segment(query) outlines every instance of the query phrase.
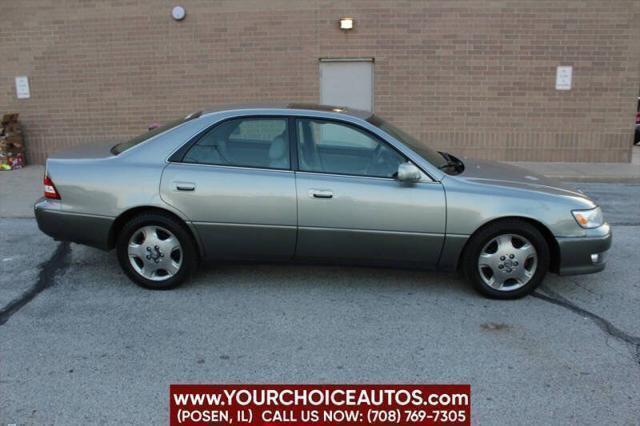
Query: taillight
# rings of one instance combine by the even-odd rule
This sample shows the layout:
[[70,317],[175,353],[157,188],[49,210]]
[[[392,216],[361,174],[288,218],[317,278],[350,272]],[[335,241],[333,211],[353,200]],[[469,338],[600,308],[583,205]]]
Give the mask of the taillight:
[[45,175],[44,178],[43,185],[44,183],[44,196],[49,199],[62,199],[57,191],[53,182],[49,177],[50,176]]

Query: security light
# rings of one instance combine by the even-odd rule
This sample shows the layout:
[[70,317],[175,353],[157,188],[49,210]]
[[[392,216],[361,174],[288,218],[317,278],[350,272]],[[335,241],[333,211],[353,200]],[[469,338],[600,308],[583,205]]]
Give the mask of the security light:
[[344,17],[340,19],[340,29],[346,31],[352,30],[354,25],[354,19],[349,17]]

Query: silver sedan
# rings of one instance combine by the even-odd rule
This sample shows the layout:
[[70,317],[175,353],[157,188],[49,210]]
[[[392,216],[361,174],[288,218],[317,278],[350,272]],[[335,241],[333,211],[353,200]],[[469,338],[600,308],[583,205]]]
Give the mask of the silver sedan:
[[315,105],[292,104],[288,105],[230,107],[192,114],[123,143],[79,146],[48,157],[44,183],[44,197],[34,205],[39,229],[58,240],[71,241],[107,250],[115,248],[125,274],[139,285],[153,289],[171,289],[194,275],[198,263],[230,260],[313,261],[461,270],[476,289],[486,296],[497,298],[522,297],[539,285],[548,271],[564,274],[592,273],[605,269],[605,253],[611,245],[611,234],[600,209],[588,196],[523,169],[493,162],[476,161],[433,150],[380,117],[367,112]]

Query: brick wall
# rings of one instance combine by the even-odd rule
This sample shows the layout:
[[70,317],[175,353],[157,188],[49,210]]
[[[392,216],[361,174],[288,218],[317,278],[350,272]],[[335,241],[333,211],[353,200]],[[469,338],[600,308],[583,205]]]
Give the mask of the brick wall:
[[[481,158],[552,161],[629,161],[640,74],[640,2],[633,0],[567,0],[563,1],[529,0],[432,0],[426,1],[232,0],[136,0],[88,1],[77,0],[25,0],[2,2],[0,32],[0,111],[20,111],[27,138],[30,161],[42,162],[48,152],[86,141],[124,139],[142,132],[150,122],[166,120],[213,104],[278,100],[317,102],[319,98],[319,57],[375,57],[375,108],[377,112],[437,148]],[[573,90],[555,91],[555,70],[558,65],[574,66]],[[20,101],[15,96],[14,76],[29,75],[32,98]],[[356,18],[355,30],[346,34],[337,29],[337,18],[347,15]],[[172,21],[169,10],[177,3],[187,8],[187,18],[181,22]]]

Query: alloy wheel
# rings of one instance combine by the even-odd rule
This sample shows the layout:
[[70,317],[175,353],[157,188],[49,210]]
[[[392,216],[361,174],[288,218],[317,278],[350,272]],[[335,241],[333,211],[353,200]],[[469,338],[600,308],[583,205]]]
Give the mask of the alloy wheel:
[[538,263],[538,254],[532,243],[525,237],[515,234],[501,234],[491,239],[483,248],[478,259],[478,271],[483,282],[488,286],[499,291],[512,291],[523,287],[529,282],[536,272]]
[[134,270],[144,278],[154,281],[163,281],[172,277],[177,274],[181,267],[183,258],[183,252],[182,247],[177,237],[165,228],[160,226],[148,225],[140,228],[133,233],[129,240],[127,250],[129,261]]

